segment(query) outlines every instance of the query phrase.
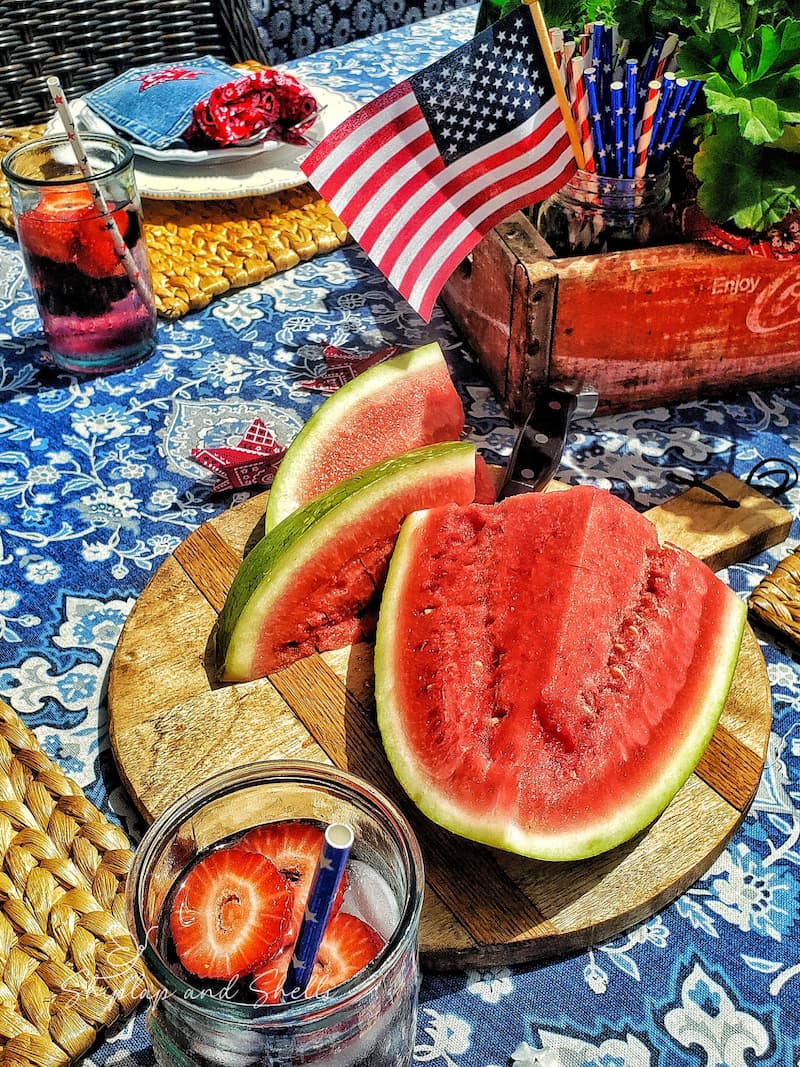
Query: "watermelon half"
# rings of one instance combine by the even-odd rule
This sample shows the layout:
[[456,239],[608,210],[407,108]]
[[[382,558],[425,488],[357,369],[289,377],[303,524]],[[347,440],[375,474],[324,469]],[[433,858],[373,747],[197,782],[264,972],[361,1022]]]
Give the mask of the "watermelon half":
[[235,682],[264,676],[314,651],[339,648],[372,635],[377,617],[377,603],[385,578],[389,558],[404,517],[412,511],[452,503],[467,504],[475,498],[476,447],[466,442],[446,442],[418,449],[371,466],[299,508],[263,537],[245,558],[234,579],[218,621],[216,645],[221,678]]
[[[382,460],[433,443],[458,440],[464,426],[464,410],[438,343],[431,343],[367,369],[328,397],[302,428],[285,453],[272,484],[265,517],[265,527],[268,532],[299,506],[359,471]],[[479,500],[494,500],[494,486],[481,460],[477,471],[481,480]]]
[[441,508],[410,516],[403,525],[390,566],[380,610],[375,653],[378,723],[387,755],[404,790],[430,819],[468,838],[528,856],[550,860],[576,860],[608,850],[644,829],[666,806],[694,769],[718,722],[736,666],[747,611],[741,600],[700,561],[677,547],[659,544],[656,529],[648,519],[605,491],[580,487],[561,492],[514,497],[492,507]]

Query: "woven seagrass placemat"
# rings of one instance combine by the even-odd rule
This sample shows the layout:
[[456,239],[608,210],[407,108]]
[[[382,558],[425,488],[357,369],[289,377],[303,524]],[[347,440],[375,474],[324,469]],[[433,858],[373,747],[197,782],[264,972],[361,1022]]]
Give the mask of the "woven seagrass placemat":
[[[345,227],[309,184],[267,195],[226,200],[192,201],[142,200],[157,311],[164,318],[173,319],[206,306],[213,297],[235,288],[253,284],[344,244],[349,238]],[[42,125],[0,131],[0,155],[41,134]],[[0,223],[13,230],[13,218],[7,184],[0,176]]]
[[777,631],[796,644],[800,645],[800,545],[794,551],[778,564],[774,570],[760,582],[750,595],[749,602],[749,610],[758,620]]
[[79,785],[64,775],[11,708],[0,701],[0,1008],[0,1064],[16,1067],[63,1067],[85,1054],[105,1027],[132,1010],[145,993],[136,951],[125,924],[124,892],[132,855],[126,836],[89,802]]

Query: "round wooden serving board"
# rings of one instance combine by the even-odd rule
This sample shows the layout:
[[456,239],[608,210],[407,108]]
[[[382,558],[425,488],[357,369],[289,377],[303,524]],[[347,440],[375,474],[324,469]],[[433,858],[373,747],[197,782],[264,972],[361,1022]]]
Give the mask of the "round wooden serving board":
[[366,644],[310,657],[263,680],[223,686],[214,679],[213,634],[216,617],[245,551],[261,536],[266,493],[236,506],[191,534],[159,568],[138,600],[122,632],[111,666],[109,689],[110,738],[119,771],[140,811],[150,821],[187,789],[223,769],[262,759],[298,758],[333,763],[363,777],[392,797],[408,816],[419,837],[425,858],[427,883],[421,930],[421,960],[430,969],[517,963],[573,951],[615,935],[655,913],[703,874],[739,825],[756,790],[764,762],[771,721],[771,697],[764,659],[748,626],[733,686],[719,726],[697,769],[661,817],[634,840],[594,859],[564,864],[528,860],[467,841],[437,827],[420,814],[399,789],[384,754],[374,720],[372,648]]

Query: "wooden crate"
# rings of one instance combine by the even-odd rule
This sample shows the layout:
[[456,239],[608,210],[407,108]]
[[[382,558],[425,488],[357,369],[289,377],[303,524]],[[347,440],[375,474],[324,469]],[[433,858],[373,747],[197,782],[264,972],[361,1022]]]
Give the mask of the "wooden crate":
[[596,386],[602,411],[622,410],[797,381],[800,364],[800,265],[725,252],[694,243],[558,259],[526,217],[518,213],[489,233],[451,277],[442,294],[442,300],[485,370],[511,416],[526,416],[538,387],[571,379]]

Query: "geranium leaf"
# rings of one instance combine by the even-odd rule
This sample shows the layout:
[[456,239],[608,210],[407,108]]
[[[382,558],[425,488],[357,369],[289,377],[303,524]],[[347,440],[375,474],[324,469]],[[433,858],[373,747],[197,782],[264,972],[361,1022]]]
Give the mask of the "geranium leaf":
[[735,118],[719,119],[716,132],[704,139],[694,159],[694,171],[701,183],[698,193],[698,205],[712,221],[725,224],[732,221],[742,229],[763,231],[782,219],[792,208],[800,206],[800,194],[796,180],[796,169],[789,166],[783,153],[757,147],[739,137]]
[[709,30],[723,29],[738,30],[741,24],[740,12],[738,0],[712,0],[709,8],[708,25]]
[[730,71],[738,83],[742,85],[746,83],[747,77],[741,48],[737,45],[730,54],[728,61],[728,66]]
[[775,101],[764,97],[759,97],[752,101],[740,100],[740,132],[745,139],[754,145],[767,144],[773,142],[780,136],[783,130],[783,124],[780,119],[778,106]]
[[754,82],[765,76],[772,68],[781,53],[782,45],[777,33],[771,26],[765,25],[758,28],[752,40],[754,55],[757,59],[756,68],[749,80]]

